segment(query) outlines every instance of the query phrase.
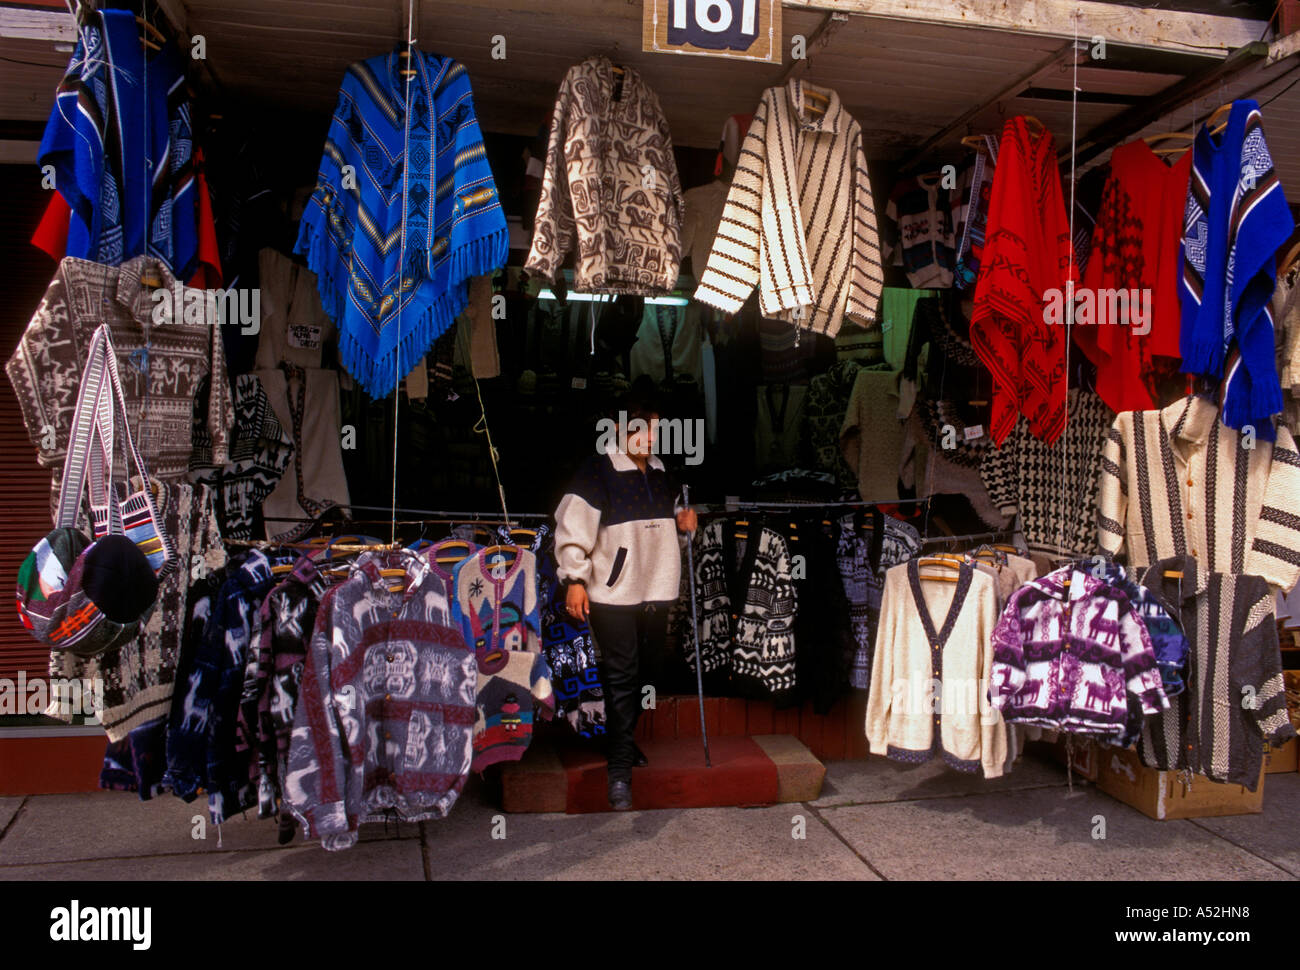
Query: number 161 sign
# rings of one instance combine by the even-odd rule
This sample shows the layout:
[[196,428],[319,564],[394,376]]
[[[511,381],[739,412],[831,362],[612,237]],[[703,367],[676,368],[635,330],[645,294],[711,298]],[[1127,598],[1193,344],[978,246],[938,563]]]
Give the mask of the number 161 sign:
[[773,62],[781,62],[781,0],[644,0],[643,51],[727,57]]

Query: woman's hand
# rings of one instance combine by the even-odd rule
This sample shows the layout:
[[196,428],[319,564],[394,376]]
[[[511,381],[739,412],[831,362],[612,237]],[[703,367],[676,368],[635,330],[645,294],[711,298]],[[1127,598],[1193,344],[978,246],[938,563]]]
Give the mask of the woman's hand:
[[565,599],[566,610],[571,617],[587,622],[589,615],[589,601],[586,589],[582,584],[573,583],[568,586]]
[[678,531],[685,533],[691,533],[697,530],[698,520],[696,512],[691,508],[687,507],[676,511],[676,520]]

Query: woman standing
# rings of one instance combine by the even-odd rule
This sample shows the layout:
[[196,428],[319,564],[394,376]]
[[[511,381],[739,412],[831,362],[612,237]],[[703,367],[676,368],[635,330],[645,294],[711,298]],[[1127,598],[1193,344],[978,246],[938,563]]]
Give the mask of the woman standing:
[[660,672],[669,607],[679,596],[682,546],[677,534],[694,531],[698,523],[693,509],[676,507],[677,490],[655,452],[655,434],[660,408],[652,381],[637,380],[618,416],[618,438],[585,461],[556,510],[556,552],[559,580],[567,585],[566,608],[574,618],[588,621],[597,645],[599,672],[605,701],[608,750],[608,793],[611,806],[617,810],[631,809],[630,769],[647,763],[632,737],[644,702],[644,685],[652,685]]

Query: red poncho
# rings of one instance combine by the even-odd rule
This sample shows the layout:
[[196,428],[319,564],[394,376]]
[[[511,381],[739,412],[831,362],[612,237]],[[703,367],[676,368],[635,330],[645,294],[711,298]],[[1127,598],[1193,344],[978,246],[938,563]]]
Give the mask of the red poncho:
[[1095,294],[1119,289],[1140,300],[1149,293],[1150,305],[1120,301],[1107,309],[1119,306],[1121,319],[1072,327],[1073,339],[1098,368],[1097,392],[1114,411],[1145,410],[1161,407],[1156,382],[1180,371],[1180,308],[1177,287],[1182,264],[1179,251],[1192,157],[1190,150],[1172,166],[1166,165],[1141,139],[1115,149],[1111,158],[1111,173],[1104,190],[1083,286]]
[[1069,225],[1062,193],[1054,140],[1049,130],[1034,131],[1022,115],[1004,125],[989,208],[986,242],[976,287],[970,334],[973,348],[994,378],[990,434],[999,446],[1013,429],[1019,413],[1025,416],[1033,435],[1052,443],[1065,429],[1067,378],[1066,327],[1046,323],[1044,307],[1054,289],[1062,300],[1073,271]]

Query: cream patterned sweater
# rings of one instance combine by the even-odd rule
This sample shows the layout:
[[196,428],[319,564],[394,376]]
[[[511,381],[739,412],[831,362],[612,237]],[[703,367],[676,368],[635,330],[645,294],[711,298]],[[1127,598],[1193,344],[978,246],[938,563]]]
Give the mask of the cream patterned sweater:
[[[765,91],[745,140],[710,257],[695,298],[728,313],[736,313],[757,285],[762,315],[792,323],[834,337],[845,320],[867,327],[875,323],[884,282],[876,219],[860,130],[833,90],[816,88],[797,78]],[[808,112],[804,97],[810,88],[830,99],[821,118]]]

